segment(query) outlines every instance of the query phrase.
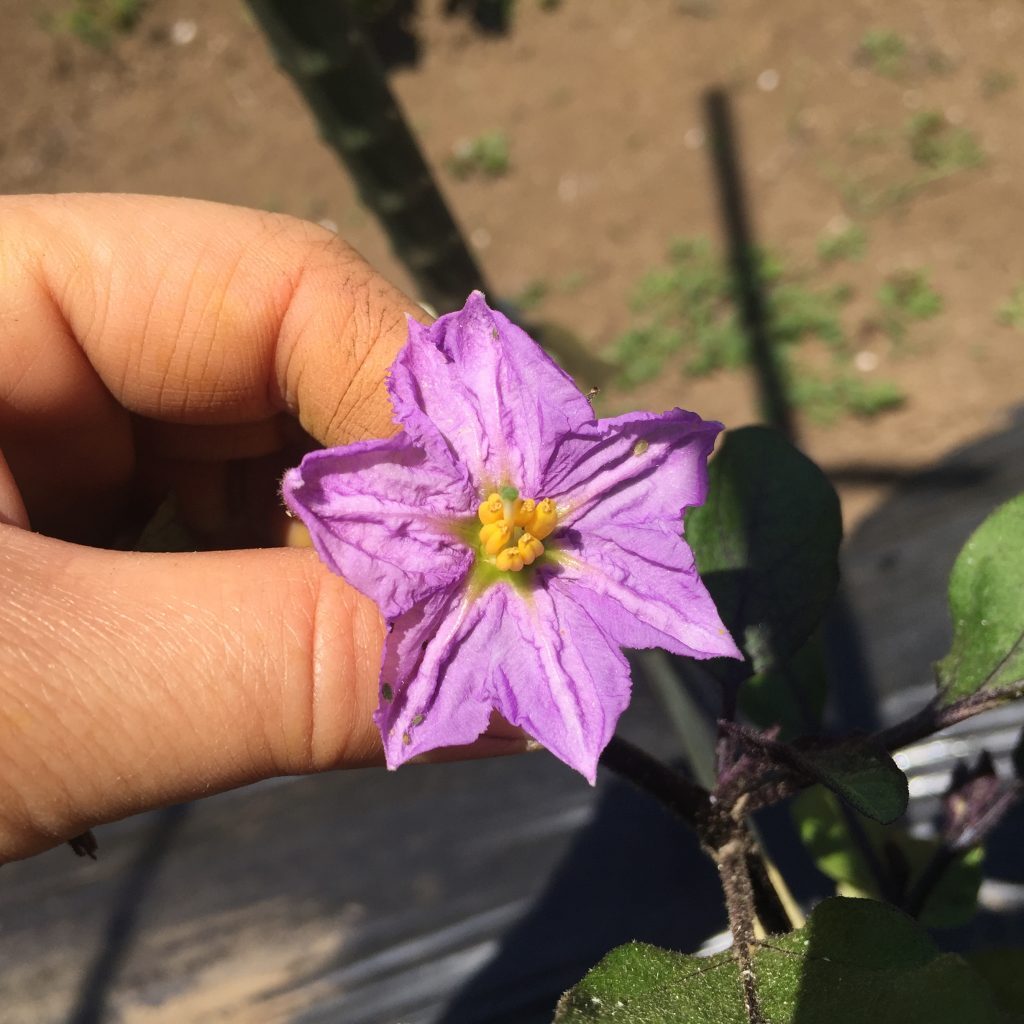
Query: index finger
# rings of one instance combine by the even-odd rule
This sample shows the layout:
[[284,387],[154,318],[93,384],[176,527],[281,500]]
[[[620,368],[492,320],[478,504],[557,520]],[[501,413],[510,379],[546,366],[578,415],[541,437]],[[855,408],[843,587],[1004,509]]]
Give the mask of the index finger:
[[306,430],[326,444],[392,433],[391,412],[381,383],[407,332],[405,314],[424,317],[421,310],[330,231],[294,218],[195,200],[135,196],[72,195],[0,198],[0,312],[0,352],[10,373],[0,401],[17,434],[18,412],[31,416],[50,406],[94,409],[102,416],[111,396],[128,411],[165,421],[204,424],[260,421],[284,409],[296,415]]

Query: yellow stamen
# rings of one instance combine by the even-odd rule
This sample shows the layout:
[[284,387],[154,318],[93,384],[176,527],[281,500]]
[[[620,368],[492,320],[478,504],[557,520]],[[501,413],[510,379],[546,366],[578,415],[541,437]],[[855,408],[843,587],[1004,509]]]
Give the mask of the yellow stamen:
[[554,530],[558,522],[557,508],[553,500],[520,499],[515,488],[510,486],[491,494],[478,506],[478,516],[482,524],[478,534],[482,554],[494,559],[493,564],[501,571],[519,572],[524,566],[531,565],[545,553],[545,547],[540,541]]
[[512,527],[504,521],[485,524],[479,532],[479,538],[484,551],[489,555],[496,555],[511,541]]
[[498,570],[517,572],[523,568],[524,564],[524,558],[516,548],[506,548],[497,553],[495,564]]
[[478,512],[479,519],[485,526],[499,521],[503,519],[505,514],[504,503],[499,493],[491,493],[484,502],[479,505]]
[[526,528],[529,524],[534,514],[536,507],[536,502],[532,499],[528,499],[522,502],[515,519],[515,525]]
[[537,540],[542,540],[551,534],[558,524],[557,510],[554,502],[550,499],[543,499],[536,507],[530,521],[527,525],[528,530]]
[[531,565],[535,560],[543,554],[544,548],[540,541],[538,540],[529,533],[524,533],[520,538],[517,545],[518,551],[525,565]]

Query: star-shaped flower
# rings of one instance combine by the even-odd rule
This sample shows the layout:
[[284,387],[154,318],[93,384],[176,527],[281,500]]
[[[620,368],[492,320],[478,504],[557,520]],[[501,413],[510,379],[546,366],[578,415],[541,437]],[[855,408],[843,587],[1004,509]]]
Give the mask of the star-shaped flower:
[[489,306],[477,291],[462,311],[441,317],[429,328],[410,320],[408,342],[392,366],[388,386],[400,433],[390,438],[313,452],[283,478],[283,496],[310,531],[314,546],[327,566],[377,603],[389,626],[380,678],[379,725],[389,768],[434,748],[471,743],[487,728],[493,708],[593,782],[599,757],[630,697],[630,673],[621,648],[661,648],[694,658],[741,657],[697,574],[692,554],[682,536],[682,511],[706,499],[706,462],[721,426],[678,408],[661,415],[639,412],[596,421],[589,403],[568,377],[523,331]]

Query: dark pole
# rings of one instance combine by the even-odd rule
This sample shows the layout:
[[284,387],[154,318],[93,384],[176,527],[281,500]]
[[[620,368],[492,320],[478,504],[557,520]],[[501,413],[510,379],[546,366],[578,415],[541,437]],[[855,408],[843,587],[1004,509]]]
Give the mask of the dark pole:
[[395,251],[415,279],[422,297],[442,313],[461,308],[470,290],[486,288],[482,274],[438,188],[387,81],[379,60],[353,19],[345,0],[249,0],[249,5],[269,39],[279,64],[294,80],[317,119],[321,136],[340,156],[357,185],[363,202],[380,218]]
[[795,440],[795,425],[786,392],[786,383],[772,345],[767,310],[761,285],[753,234],[747,215],[729,99],[722,89],[712,89],[705,96],[707,123],[724,231],[728,242],[730,261],[758,387],[761,412],[765,422],[781,431],[791,440]]

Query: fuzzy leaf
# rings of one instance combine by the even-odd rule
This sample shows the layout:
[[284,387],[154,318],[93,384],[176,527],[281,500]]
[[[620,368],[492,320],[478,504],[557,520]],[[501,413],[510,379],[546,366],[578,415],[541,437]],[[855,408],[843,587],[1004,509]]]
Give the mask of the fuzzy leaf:
[[754,675],[744,683],[740,696],[740,708],[744,716],[762,729],[779,726],[778,738],[787,741],[801,735],[813,734],[819,730],[825,701],[827,683],[823,644],[820,631],[816,631],[797,653],[787,663]]
[[837,494],[818,467],[775,431],[764,427],[748,427],[730,432],[709,467],[710,489],[706,504],[687,513],[685,537],[693,548],[699,570],[724,622],[747,657],[750,670],[761,673],[783,664],[801,648],[821,619],[835,591],[838,579],[838,550],[842,529]]
[[952,650],[936,666],[941,703],[950,704],[983,691],[1009,690],[1024,679],[1024,503],[1024,494],[1000,506],[976,530],[959,554],[952,570],[949,587],[949,604],[954,627]]
[[[896,909],[868,900],[833,898],[817,906],[803,930],[771,939],[755,951],[754,966],[765,1018],[775,1024],[863,1024],[868,1021],[910,1024],[1000,1024],[1001,1018],[993,996],[982,979],[959,956],[940,953],[922,927]],[[701,959],[635,943],[614,950],[559,1002],[555,1024],[747,1024],[737,967],[729,952]]]
[[867,817],[884,824],[893,822],[906,811],[909,797],[907,778],[884,749],[863,739],[849,739],[840,743],[804,748],[800,751],[802,767],[810,775]]
[[998,1005],[1009,1015],[1008,1023],[1024,1020],[1024,948],[1012,947],[975,951],[967,954],[966,958],[971,965],[985,980],[992,990]]

